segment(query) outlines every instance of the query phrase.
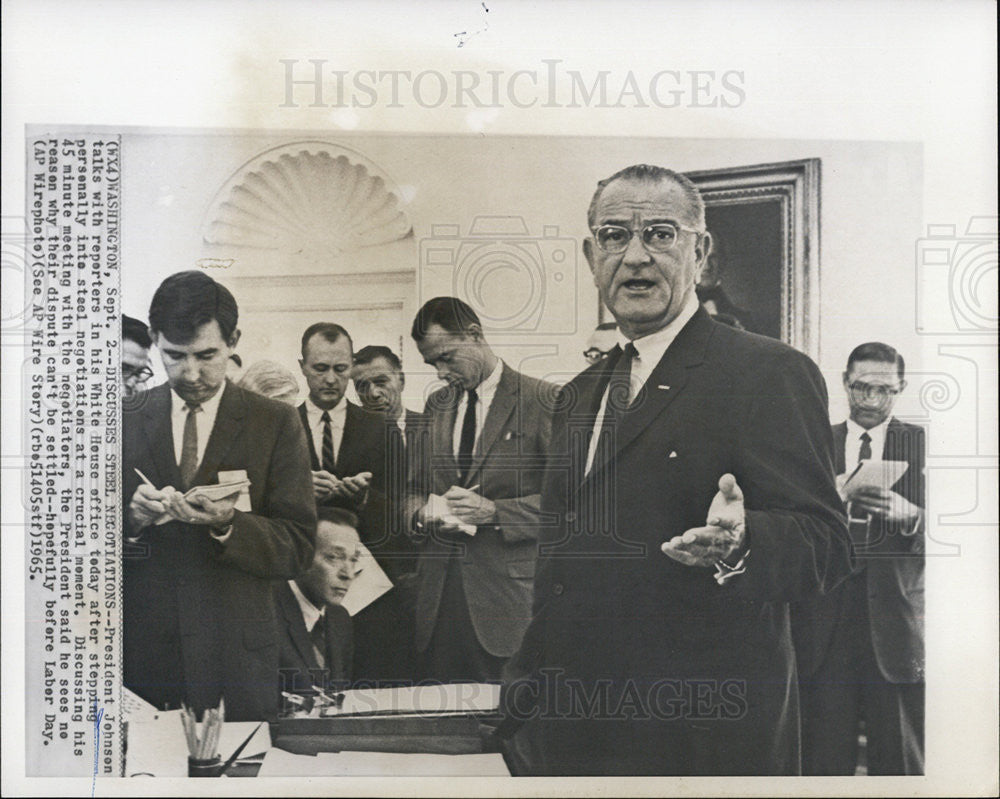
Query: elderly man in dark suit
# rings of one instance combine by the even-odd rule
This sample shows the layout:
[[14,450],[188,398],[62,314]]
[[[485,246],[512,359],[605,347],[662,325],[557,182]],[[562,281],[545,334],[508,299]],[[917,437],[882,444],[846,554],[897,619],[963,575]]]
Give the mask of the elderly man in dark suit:
[[[297,575],[312,559],[316,520],[303,432],[293,408],[243,390],[224,379],[229,358],[239,338],[237,305],[230,292],[203,273],[191,270],[168,277],[155,292],[149,314],[151,332],[162,358],[169,383],[146,392],[144,402],[125,411],[123,422],[123,491],[128,500],[124,523],[124,684],[159,708],[178,707],[184,701],[198,709],[217,706],[224,695],[228,720],[251,720],[275,717],[277,709],[278,630],[270,581]],[[247,493],[212,499],[203,495],[184,497],[183,490],[245,476],[251,482]]]
[[891,416],[897,397],[906,386],[903,357],[893,348],[880,342],[868,342],[852,350],[842,379],[850,407],[849,419],[833,427],[837,473],[841,483],[863,460],[904,461],[908,469],[893,486],[854,488],[849,481],[840,489],[850,513],[850,529],[857,555],[855,572],[830,595],[794,607],[793,624],[802,683],[803,773],[811,775],[854,775],[858,757],[859,718],[865,720],[867,767],[869,775],[918,775],[924,773],[923,735],[924,727],[924,429]]
[[429,457],[422,460],[412,478],[408,504],[414,524],[413,534],[420,547],[416,612],[416,645],[423,658],[423,677],[445,681],[482,681],[498,679],[504,662],[517,648],[530,617],[532,585],[536,563],[540,492],[550,429],[549,402],[554,394],[553,386],[513,370],[494,354],[485,338],[479,318],[470,306],[454,297],[437,297],[426,302],[416,315],[411,333],[423,358],[448,384],[428,397],[425,412],[430,420]]
[[357,531],[358,520],[354,514],[342,508],[322,507],[318,512],[315,556],[310,567],[293,579],[276,585],[275,592],[282,634],[279,683],[281,690],[298,695],[312,695],[317,688],[324,691],[346,686],[351,680],[354,641],[350,614],[340,605],[357,575],[360,542]]
[[683,775],[796,774],[799,770],[797,685],[786,603],[832,587],[850,571],[850,547],[835,484],[825,385],[816,364],[784,344],[715,323],[699,305],[694,287],[711,245],[699,190],[683,176],[661,167],[632,166],[599,183],[591,204],[585,252],[602,300],[620,325],[623,347],[570,382],[557,400],[541,511],[551,523],[543,532],[532,623],[508,669],[501,738],[523,724],[506,746],[515,772],[529,774],[638,774]]

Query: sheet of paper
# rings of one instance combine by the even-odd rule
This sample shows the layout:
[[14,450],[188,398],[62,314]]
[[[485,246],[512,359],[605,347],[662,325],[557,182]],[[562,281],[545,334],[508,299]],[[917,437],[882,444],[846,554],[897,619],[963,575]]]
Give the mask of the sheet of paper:
[[[247,506],[249,502],[249,496],[248,492],[251,482],[245,476],[245,472],[239,471],[244,475],[243,479],[230,480],[215,484],[193,487],[183,494],[186,500],[199,494],[213,501],[218,501],[239,492],[241,496],[236,505],[241,503],[243,493],[247,493]],[[170,513],[165,513],[155,521],[155,525],[162,525],[174,519]],[[220,481],[223,473],[219,473]]]
[[866,460],[861,462],[856,470],[846,482],[844,488],[855,490],[862,488],[872,488],[889,490],[907,471],[908,463],[904,461],[890,461]]
[[476,531],[476,526],[461,522],[451,511],[447,500],[442,496],[435,494],[430,494],[427,505],[428,507],[428,515],[432,518],[446,523],[457,524],[460,530],[469,535],[474,535]]
[[394,587],[392,582],[367,548],[360,545],[358,567],[360,571],[344,597],[342,604],[352,617]]
[[293,776],[383,776],[406,777],[433,776],[511,776],[501,755],[495,753],[458,755],[362,752],[320,753],[314,756],[292,754],[276,748],[267,753],[258,777]]
[[500,685],[473,683],[452,684],[424,685],[405,687],[349,690],[344,693],[344,701],[339,711],[333,713],[327,708],[327,715],[339,715],[411,714],[430,715],[453,713],[489,713],[499,708]]

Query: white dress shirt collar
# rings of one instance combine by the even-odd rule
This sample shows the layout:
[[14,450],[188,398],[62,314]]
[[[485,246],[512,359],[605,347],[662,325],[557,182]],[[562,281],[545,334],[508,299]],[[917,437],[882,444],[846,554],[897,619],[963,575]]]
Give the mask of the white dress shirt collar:
[[301,611],[307,632],[311,633],[316,624],[325,616],[325,607],[317,609],[303,593],[293,578],[288,583],[297,601]]
[[867,430],[859,425],[849,417],[846,419],[845,466],[848,472],[857,464],[861,446],[860,438],[863,433],[867,432],[871,440],[872,460],[882,461],[887,428],[892,417],[891,416],[882,423]]
[[[197,434],[197,462],[200,466],[206,449],[208,440],[213,429],[223,393],[227,390],[229,380],[226,380],[214,396],[200,403],[201,411],[195,415],[195,419]],[[182,398],[171,388],[170,392],[171,402],[171,421],[175,459],[179,465],[182,456],[183,442],[183,432],[188,412],[187,407],[187,402]]]
[[[630,380],[632,387],[630,396],[635,397],[648,379],[651,373],[682,329],[698,310],[699,303],[693,291],[677,317],[658,331],[631,341],[639,355],[632,362]],[[619,342],[623,350],[629,339],[619,332]]]
[[309,425],[311,429],[315,429],[317,425],[321,424],[322,416],[324,412],[329,413],[332,425],[336,428],[343,429],[346,423],[347,401],[344,397],[333,409],[325,411],[314,404],[311,398],[307,397],[305,401],[307,417],[309,421]]

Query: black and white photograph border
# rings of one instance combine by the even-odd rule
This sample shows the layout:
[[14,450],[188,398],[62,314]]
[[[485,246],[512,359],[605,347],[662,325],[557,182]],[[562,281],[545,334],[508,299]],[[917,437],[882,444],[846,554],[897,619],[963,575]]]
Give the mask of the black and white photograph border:
[[[401,356],[406,375],[405,404],[418,411],[438,383],[409,334],[409,323],[424,300],[442,294],[460,296],[478,312],[496,353],[521,372],[561,386],[583,370],[593,328],[612,317],[600,302],[583,252],[587,207],[597,182],[630,163],[650,163],[686,173],[704,193],[708,229],[720,244],[698,287],[702,306],[725,322],[784,341],[816,361],[826,382],[832,423],[849,415],[844,376],[848,353],[862,341],[888,341],[906,358],[906,385],[894,413],[927,432],[927,770],[924,778],[794,781],[698,780],[693,790],[726,795],[802,794],[874,795],[887,790],[986,796],[996,785],[996,686],[996,607],[996,294],[995,71],[983,33],[996,8],[964,3],[965,18],[925,3],[904,23],[892,2],[878,10],[906,28],[907,49],[870,34],[834,29],[852,13],[819,3],[812,18],[787,3],[763,3],[758,18],[742,16],[720,31],[714,7],[670,6],[673,31],[697,22],[721,35],[708,58],[680,41],[668,60],[614,38],[606,62],[582,44],[615,34],[570,19],[567,5],[537,12],[486,3],[443,3],[436,21],[385,2],[380,11],[410,21],[410,31],[386,30],[381,17],[353,4],[360,44],[336,49],[315,36],[340,20],[333,7],[286,6],[279,18],[250,13],[237,25],[239,3],[221,4],[203,18],[240,32],[230,42],[172,20],[169,33],[190,32],[191,63],[175,58],[165,36],[147,62],[134,55],[159,4],[126,13],[96,12],[133,57],[134,77],[117,60],[121,102],[66,93],[74,80],[44,83],[43,55],[82,53],[68,34],[66,4],[49,1],[32,14],[20,3],[6,3],[5,62],[5,111],[13,110],[18,130],[4,123],[4,519],[4,793],[36,793],[46,768],[39,735],[48,721],[33,702],[45,694],[44,602],[38,614],[9,611],[31,606],[31,440],[32,332],[45,321],[32,315],[31,215],[23,172],[25,145],[46,137],[121,137],[120,291],[106,308],[145,320],[155,286],[173,272],[197,268],[231,289],[240,306],[241,361],[276,360],[297,375],[298,335],[313,320],[344,323],[359,346],[382,343]],[[355,792],[593,793],[598,783],[577,780],[374,783],[342,778]],[[328,216],[338,200],[324,193],[342,177],[346,163],[377,204],[352,219]],[[56,794],[119,792],[87,765],[73,781],[71,768],[55,767]],[[259,194],[269,177],[297,185],[276,220],[240,203]],[[773,16],[798,20],[800,35],[786,62],[746,42],[773,40]],[[136,84],[157,59],[176,70],[171,102],[154,103]],[[109,76],[79,57],[79,80],[110,88]],[[561,49],[541,35],[542,20],[575,33]],[[614,12],[632,29],[653,11],[627,4]],[[628,782],[632,794],[673,790],[670,781]],[[934,77],[926,97],[912,96],[913,70]],[[875,114],[869,75],[882,74],[883,108]],[[829,61],[806,55],[805,46],[829,37]],[[190,781],[163,780],[150,790],[192,791]],[[518,55],[497,53],[517,30]],[[325,788],[294,781],[285,787],[310,794]],[[166,379],[156,356],[150,386]],[[84,711],[97,735],[99,707]],[[956,149],[957,117],[969,144]],[[381,224],[351,230],[376,213]],[[314,32],[301,35],[307,12]]]

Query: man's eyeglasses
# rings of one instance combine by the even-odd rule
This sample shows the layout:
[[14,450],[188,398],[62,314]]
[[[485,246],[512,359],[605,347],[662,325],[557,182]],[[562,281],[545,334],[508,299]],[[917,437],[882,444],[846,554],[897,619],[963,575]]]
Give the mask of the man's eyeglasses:
[[136,367],[126,364],[122,364],[122,374],[125,381],[133,380],[138,383],[143,383],[152,378],[154,374],[151,368],[147,366]]
[[891,397],[895,397],[900,393],[900,389],[880,384],[873,384],[860,381],[855,381],[848,386],[853,395],[859,399],[869,401],[873,400],[886,401]]
[[591,347],[583,352],[584,358],[591,364],[595,364],[607,358],[610,353],[610,350],[606,351],[601,350],[595,347]]
[[[647,251],[656,252],[666,252],[673,248],[679,236],[680,230],[699,234],[703,231],[671,223],[658,223],[645,226],[639,233],[643,244]],[[624,252],[628,247],[632,238],[637,232],[626,227],[617,225],[608,224],[591,229],[598,247],[606,252],[615,254]]]

